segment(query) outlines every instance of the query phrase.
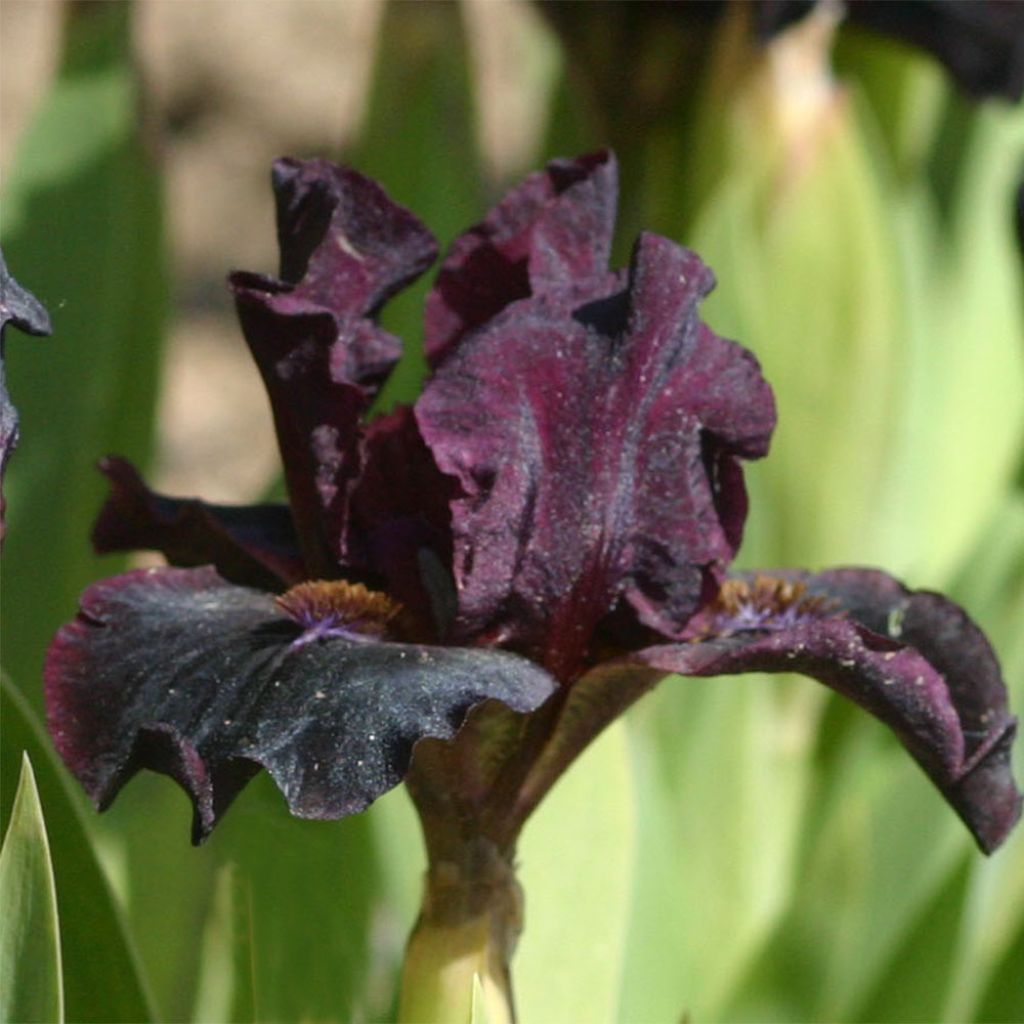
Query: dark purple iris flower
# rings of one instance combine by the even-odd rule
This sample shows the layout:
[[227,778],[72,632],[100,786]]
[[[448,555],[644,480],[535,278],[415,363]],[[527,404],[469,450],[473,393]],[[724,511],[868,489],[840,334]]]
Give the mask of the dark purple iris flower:
[[19,437],[17,412],[12,403],[7,390],[4,366],[4,351],[6,327],[10,324],[26,333],[39,336],[50,334],[52,329],[49,316],[42,304],[10,275],[2,252],[0,252],[0,542],[5,534],[5,502],[2,491],[2,481],[7,462],[18,442]]
[[586,743],[617,714],[668,673],[698,676],[754,671],[797,671],[815,677],[887,723],[989,852],[1003,840],[1021,811],[1008,760],[1015,727],[992,648],[962,610],[937,594],[910,591],[879,571],[729,575],[748,511],[740,461],[765,455],[775,421],[774,399],[753,355],[701,324],[696,311],[714,279],[697,255],[653,234],[638,238],[627,270],[608,270],[617,188],[615,161],[604,153],[553,163],[530,177],[452,245],[427,301],[425,348],[433,373],[416,405],[366,422],[373,396],[399,357],[399,342],[375,322],[382,303],[431,264],[437,248],[426,228],[365,177],[322,161],[280,160],[275,168],[281,279],[239,273],[230,278],[243,328],[269,391],[291,506],[225,507],[158,496],[121,460],[104,461],[113,489],[93,534],[99,550],[157,549],[175,566],[131,572],[93,585],[50,649],[45,673],[50,731],[66,763],[102,809],[140,767],[168,773],[187,790],[195,806],[194,837],[203,839],[254,772],[267,769],[299,817],[333,818],[356,812],[406,777],[422,815],[510,846],[531,809]]

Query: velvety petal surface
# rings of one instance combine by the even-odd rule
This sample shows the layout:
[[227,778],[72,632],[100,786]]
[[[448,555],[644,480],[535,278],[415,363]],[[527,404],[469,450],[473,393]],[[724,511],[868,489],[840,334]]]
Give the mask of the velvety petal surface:
[[[285,157],[274,162],[273,177],[281,261],[280,280],[291,287],[288,294],[293,302],[326,309],[337,318],[344,354],[338,353],[338,375],[368,387],[380,382],[400,355],[400,342],[369,323],[387,299],[424,272],[438,256],[435,238],[412,213],[392,201],[380,185],[351,169],[320,159],[302,161]],[[281,297],[281,308],[289,303]]]
[[48,313],[39,301],[12,277],[0,250],[0,541],[5,533],[4,511],[5,505],[2,490],[2,481],[7,462],[18,442],[18,416],[7,391],[4,361],[4,350],[6,329],[9,324],[26,333],[39,336],[51,334],[51,323]]
[[646,665],[685,675],[704,676],[767,671],[801,672],[819,680],[887,723],[957,811],[984,851],[990,852],[1000,844],[1019,817],[1022,803],[1010,770],[1010,749],[1016,730],[997,660],[982,632],[957,605],[937,593],[908,591],[899,582],[879,571],[847,569],[818,574],[792,573],[737,577],[726,584],[716,602],[696,616],[689,629],[690,643],[649,648],[629,658]]
[[289,508],[284,505],[227,506],[210,504],[196,499],[171,498],[151,491],[131,464],[121,458],[107,457],[98,466],[111,482],[111,492],[94,525],[92,539],[98,553],[143,550],[160,551],[172,566],[192,567],[210,564],[229,582],[277,591],[306,577]]
[[459,635],[483,637],[525,650],[565,679],[576,672],[596,624],[623,597],[645,624],[676,637],[736,550],[747,503],[736,458],[764,455],[774,424],[774,400],[753,356],[736,344],[718,338],[697,319],[697,303],[712,288],[713,276],[696,255],[659,236],[643,235],[636,246],[628,280],[616,295],[567,308],[561,296],[541,295],[513,304],[485,327],[464,338],[428,384],[415,409],[420,428],[441,469],[457,478],[464,494],[451,503]]
[[390,200],[378,185],[355,172],[323,161],[280,160],[275,164],[274,181],[282,256],[282,280],[235,272],[230,281],[243,330],[258,365],[270,398],[298,535],[312,575],[334,576],[347,508],[347,489],[359,471],[359,420],[380,383],[400,354],[400,342],[377,326],[374,318],[383,301],[427,268],[437,254],[434,239],[413,215]]
[[455,734],[471,707],[493,697],[521,713],[535,709],[551,694],[555,683],[542,670],[513,655],[494,651],[437,648],[385,641],[349,628],[300,621],[270,595],[228,584],[211,569],[166,569],[140,570],[98,583],[84,593],[78,618],[60,630],[49,651],[45,671],[49,730],[65,762],[100,808],[108,806],[124,783],[142,767],[169,774],[187,790],[195,806],[194,839],[203,839],[253,773],[263,766],[274,778],[295,815],[310,818],[334,818],[355,813],[403,779],[414,744],[423,737],[449,738]]
[[569,160],[555,160],[517,186],[479,223],[455,240],[447,253],[425,307],[425,350],[429,361],[436,366],[467,331],[484,324],[512,302],[532,295],[567,289],[599,294],[608,278],[608,264],[614,227],[617,196],[617,165],[611,153],[601,152]]
[[404,405],[374,420],[365,431],[362,455],[363,470],[352,492],[349,520],[341,553],[346,566],[369,571],[384,589],[417,616],[431,637],[442,637],[455,612],[451,570],[452,557],[449,502],[458,494],[457,481],[441,472],[422,437],[411,408]]

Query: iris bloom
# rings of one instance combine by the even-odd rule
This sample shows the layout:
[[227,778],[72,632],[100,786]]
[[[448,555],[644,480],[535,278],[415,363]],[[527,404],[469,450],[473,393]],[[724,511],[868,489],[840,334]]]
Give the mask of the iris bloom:
[[335,818],[357,812],[408,776],[434,861],[458,844],[484,839],[509,859],[522,823],[567,765],[608,722],[664,677],[784,671],[811,675],[886,723],[988,852],[1000,845],[1021,812],[1009,762],[1015,727],[995,656],[983,635],[960,608],[936,593],[910,591],[879,570],[729,572],[748,512],[741,462],[766,455],[775,421],[773,396],[753,355],[698,320],[698,306],[715,282],[697,255],[660,236],[641,234],[625,270],[608,270],[617,189],[614,159],[598,154],[554,163],[530,177],[450,247],[426,304],[425,351],[432,373],[418,402],[367,422],[373,397],[400,355],[400,345],[375,319],[384,302],[434,261],[436,242],[418,220],[360,174],[320,161],[280,160],[273,170],[282,264],[279,279],[238,272],[230,278],[242,326],[269,393],[288,487],[290,506],[225,507],[155,495],[122,460],[104,461],[113,489],[93,534],[99,550],[156,549],[172,564],[105,579],[85,591],[77,619],[59,630],[45,670],[50,733],[66,763],[102,810],[141,767],[172,775],[193,799],[195,840],[203,839],[258,769],[268,770],[298,817]]
[[19,441],[18,416],[7,391],[4,367],[4,349],[6,328],[9,323],[26,333],[37,336],[51,334],[51,325],[49,316],[42,304],[10,275],[2,253],[0,251],[0,541],[4,538],[5,529],[4,514],[5,506],[2,490],[2,479],[7,462]]

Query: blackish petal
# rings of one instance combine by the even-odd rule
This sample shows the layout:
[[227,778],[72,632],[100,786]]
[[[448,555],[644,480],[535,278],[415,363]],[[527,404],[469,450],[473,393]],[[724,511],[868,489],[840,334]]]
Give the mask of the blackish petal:
[[151,492],[130,462],[110,456],[98,464],[111,483],[111,491],[92,531],[93,544],[99,553],[142,550],[160,551],[173,566],[190,567],[212,564],[223,577],[233,583],[272,590],[297,582],[306,576],[290,512],[285,505],[230,506],[214,505],[195,499],[171,498]]
[[890,35],[930,51],[947,69],[964,90],[975,96],[1000,96],[1018,102],[1024,94],[1024,4],[1009,0],[862,0],[852,0],[848,11],[851,20],[872,30]]
[[[1024,5],[1016,0],[848,0],[844,5],[845,18],[850,22],[928,50],[945,66],[962,89],[977,97],[998,96],[1019,101],[1024,93]],[[763,0],[753,5],[760,35],[769,37],[805,15],[815,6],[812,0]]]
[[555,689],[545,672],[514,655],[493,651],[437,648],[390,642],[342,629],[319,630],[266,594],[228,584],[210,568],[141,570],[98,583],[84,593],[78,619],[60,630],[49,651],[45,671],[49,730],[65,762],[100,808],[108,807],[123,784],[142,767],[170,774],[187,790],[195,806],[194,839],[204,838],[245,783],[261,765],[274,777],[294,814],[308,818],[334,818],[356,813],[403,779],[414,744],[423,737],[451,738],[472,706],[492,697],[523,713],[535,709]]
[[849,569],[818,574],[792,573],[739,577],[726,584],[718,600],[692,620],[690,643],[649,648],[629,658],[648,666],[685,675],[706,676],[765,671],[799,672],[814,677],[853,701],[888,725],[957,811],[986,853],[999,846],[1020,816],[1021,800],[1010,771],[1010,748],[1016,730],[998,664],[984,635],[959,607],[937,593],[909,591],[883,572]]
[[363,445],[363,471],[352,492],[349,521],[342,553],[346,566],[370,571],[382,583],[385,590],[416,615],[433,636],[442,637],[454,613],[454,587],[451,577],[452,556],[450,502],[458,493],[457,481],[441,472],[421,435],[411,408],[403,406],[374,420],[366,430]]
[[23,332],[33,335],[49,335],[52,329],[49,315],[40,302],[10,275],[1,250],[0,253],[0,542],[5,534],[4,510],[5,502],[2,491],[3,476],[7,462],[18,442],[19,437],[17,413],[7,392],[4,362],[4,349],[6,328],[9,323]]
[[[437,245],[432,235],[412,213],[392,201],[378,184],[352,170],[321,160],[301,161],[285,157],[275,162],[273,173],[282,281],[293,287],[291,293],[298,300],[331,312],[339,322],[341,338],[348,323],[373,318],[385,301],[425,271],[437,257]],[[380,381],[400,355],[400,342],[368,324],[342,339],[345,343],[344,378],[367,386]]]
[[570,160],[555,160],[517,186],[479,223],[455,240],[445,258],[425,308],[425,350],[429,361],[436,366],[467,331],[482,325],[515,300],[560,289],[594,289],[607,280],[617,194],[617,166],[611,153],[602,152]]
[[239,318],[269,395],[295,526],[310,576],[325,577],[337,576],[340,541],[347,513],[348,487],[359,472],[359,421],[371,398],[364,388],[340,375],[335,378],[333,353],[338,327],[332,315],[323,311],[299,312],[291,295],[270,292],[254,285],[252,275],[235,274],[231,277]]
[[745,499],[735,459],[765,453],[774,424],[773,397],[751,353],[719,338],[697,320],[697,304],[713,285],[712,275],[696,255],[654,235],[644,235],[637,243],[626,289],[617,295],[566,309],[561,295],[542,295],[513,304],[487,326],[467,336],[446,360],[416,405],[417,422],[441,469],[457,478],[465,495],[452,502],[454,570],[459,596],[459,626],[466,635],[483,635],[523,648],[563,677],[574,673],[597,623],[623,596],[647,625],[677,637],[714,576],[731,561],[741,530]]
[[413,215],[390,200],[378,185],[353,171],[322,161],[281,160],[275,165],[274,178],[282,256],[282,281],[246,273],[234,273],[230,280],[244,333],[259,367],[270,398],[298,535],[310,573],[319,576],[335,576],[347,510],[348,487],[359,472],[359,421],[377,387],[400,355],[400,342],[379,327],[373,319],[383,301],[425,270],[437,253],[433,238]]

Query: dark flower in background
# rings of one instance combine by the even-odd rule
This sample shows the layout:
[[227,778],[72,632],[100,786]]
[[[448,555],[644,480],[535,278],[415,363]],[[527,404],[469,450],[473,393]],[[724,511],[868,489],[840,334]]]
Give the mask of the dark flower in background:
[[1021,812],[1008,761],[1015,727],[995,658],[985,638],[960,609],[939,595],[913,592],[873,569],[729,575],[748,511],[740,461],[766,455],[775,420],[773,397],[752,354],[708,330],[696,313],[714,278],[696,255],[657,235],[640,235],[627,270],[608,270],[617,188],[613,158],[600,154],[555,163],[529,178],[451,246],[426,305],[425,351],[433,373],[416,405],[367,421],[372,398],[400,355],[400,343],[375,322],[381,304],[433,262],[437,247],[425,228],[366,178],[322,161],[279,160],[275,170],[281,279],[236,273],[231,279],[242,325],[270,395],[291,505],[232,508],[157,496],[124,461],[105,460],[113,491],[93,534],[99,550],[156,548],[176,567],[132,572],[96,584],[84,594],[78,618],[58,632],[45,666],[49,727],[63,759],[102,809],[140,767],[165,772],[180,782],[194,800],[196,839],[203,837],[259,767],[269,770],[297,816],[329,819],[358,811],[407,776],[417,742],[434,738],[459,764],[431,783],[462,828],[470,819],[508,847],[531,810],[575,756],[611,719],[667,674],[703,675],[795,670],[815,677],[886,722],[988,851],[1000,844]]
[[7,462],[19,440],[18,417],[7,390],[4,366],[4,351],[6,328],[9,323],[28,334],[41,336],[50,334],[52,329],[49,316],[42,304],[10,275],[2,253],[0,251],[0,542],[5,534],[4,512],[5,503],[2,491],[2,481]]
[[[1018,102],[1024,94],[1024,5],[1016,0],[845,0],[842,6],[846,21],[877,33],[887,35],[928,51],[943,64],[961,89],[976,97],[998,96]],[[814,0],[761,0],[753,5],[759,32],[767,38],[803,16],[815,5]]]

